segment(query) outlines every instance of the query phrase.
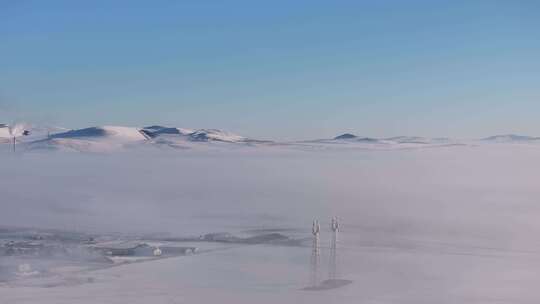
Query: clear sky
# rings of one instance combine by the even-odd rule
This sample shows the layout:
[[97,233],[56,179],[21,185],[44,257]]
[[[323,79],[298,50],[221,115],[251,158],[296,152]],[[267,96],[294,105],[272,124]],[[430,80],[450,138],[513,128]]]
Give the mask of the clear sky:
[[296,139],[328,137],[347,132],[370,136],[416,135],[429,136],[476,137],[504,133],[540,134],[540,1],[435,1],[318,1],[314,0],[230,1],[62,1],[0,0],[0,121],[19,119],[74,128],[107,124],[140,126],[158,124],[197,128],[219,128],[254,137],[273,139]]

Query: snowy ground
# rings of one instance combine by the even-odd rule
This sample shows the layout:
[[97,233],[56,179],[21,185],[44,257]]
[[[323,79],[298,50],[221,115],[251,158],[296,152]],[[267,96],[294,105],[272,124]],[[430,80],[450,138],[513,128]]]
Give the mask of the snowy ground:
[[227,244],[220,250],[76,273],[69,280],[70,284],[60,284],[49,287],[32,280],[0,284],[0,303],[382,303],[539,303],[540,295],[535,288],[540,282],[540,191],[538,187],[540,146],[534,145],[494,144],[478,146],[454,146],[426,149],[387,151],[354,150],[308,151],[233,151],[225,153],[132,153],[95,155],[60,153],[34,153],[15,156],[4,154],[0,167],[1,206],[0,221],[3,225],[33,226],[79,231],[138,233],[166,232],[175,235],[194,235],[223,231],[248,235],[249,231],[280,228],[283,234],[296,238],[309,238],[312,218],[322,220],[320,277],[324,278],[328,270],[329,220],[335,214],[343,221],[338,253],[339,277],[353,281],[350,285],[327,291],[303,291],[309,282],[311,249],[308,243],[303,246]]

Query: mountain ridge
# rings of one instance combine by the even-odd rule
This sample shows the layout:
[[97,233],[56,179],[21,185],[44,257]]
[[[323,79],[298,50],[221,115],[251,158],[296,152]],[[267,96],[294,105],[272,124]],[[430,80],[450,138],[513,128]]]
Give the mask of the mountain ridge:
[[[28,150],[62,150],[88,152],[106,152],[138,147],[160,147],[177,149],[214,148],[223,148],[237,146],[258,146],[263,145],[277,147],[315,148],[334,149],[338,147],[368,149],[403,149],[440,147],[460,145],[475,145],[483,143],[540,143],[540,137],[511,134],[495,135],[483,138],[470,140],[456,140],[448,138],[433,138],[417,136],[398,136],[382,138],[359,136],[352,133],[344,133],[328,139],[324,139],[301,141],[277,142],[250,138],[219,129],[192,129],[158,125],[152,125],[144,127],[132,127],[107,125],[76,129],[29,127],[31,136],[17,136],[17,144]],[[10,126],[6,124],[0,124],[0,145],[12,143],[12,138]],[[18,125],[17,130],[22,129]]]

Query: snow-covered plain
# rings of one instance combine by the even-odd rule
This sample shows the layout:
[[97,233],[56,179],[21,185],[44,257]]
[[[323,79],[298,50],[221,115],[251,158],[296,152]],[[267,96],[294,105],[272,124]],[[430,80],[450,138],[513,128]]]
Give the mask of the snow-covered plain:
[[309,281],[310,246],[257,245],[237,244],[197,254],[130,264],[74,274],[65,284],[43,285],[36,278],[0,283],[0,303],[361,303],[539,303],[540,295],[535,289],[540,282],[540,193],[539,146],[533,140],[516,142],[511,137],[457,144],[417,143],[418,139],[400,139],[407,148],[385,148],[389,140],[350,142],[331,140],[278,144],[264,142],[232,149],[230,143],[186,141],[196,149],[135,149],[122,153],[86,154],[27,150],[13,155],[6,147],[0,154],[1,224],[8,226],[28,226],[80,231],[118,232],[131,234],[164,232],[179,236],[218,232],[245,233],[252,230],[279,229],[285,235],[309,239],[312,219],[317,218],[322,222],[321,277],[328,271],[329,220],[334,215],[340,217],[342,228],[338,250],[339,277],[353,281],[350,285],[328,291],[304,291]]

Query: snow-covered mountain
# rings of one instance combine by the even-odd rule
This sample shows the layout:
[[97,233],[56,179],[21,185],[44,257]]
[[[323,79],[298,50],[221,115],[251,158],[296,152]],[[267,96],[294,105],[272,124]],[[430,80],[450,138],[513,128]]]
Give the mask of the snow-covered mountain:
[[182,128],[154,125],[142,128],[118,126],[103,126],[55,132],[41,133],[40,137],[30,141],[20,141],[21,147],[27,150],[51,150],[93,152],[107,152],[128,149],[146,148],[150,147],[159,148],[167,147],[178,149],[192,149],[202,145],[206,148],[227,145],[250,145],[269,142],[251,139],[232,133],[216,129],[203,129],[195,130]]
[[402,143],[402,144],[406,143],[413,144],[433,144],[438,143],[440,144],[447,143],[451,142],[451,140],[447,138],[433,138],[414,136],[397,136],[399,137],[395,137],[387,138],[386,140],[398,143]]
[[379,140],[375,138],[367,137],[363,137],[357,136],[353,134],[349,133],[347,133],[334,137],[334,139],[332,140],[345,141],[363,142],[368,143],[377,143]]
[[310,149],[319,150],[333,150],[337,149],[344,150],[401,150],[439,148],[454,146],[460,146],[473,145],[474,143],[470,141],[460,141],[447,138],[434,138],[414,136],[401,136],[386,138],[380,138],[365,136],[360,136],[350,133],[345,133],[332,138],[304,141],[292,143],[292,145],[301,147],[304,150]]
[[194,132],[189,135],[192,141],[201,141],[206,142],[211,141],[234,142],[244,142],[248,140],[244,137],[231,133],[215,129],[201,129]]
[[345,133],[331,138],[305,141],[275,142],[253,139],[218,129],[193,129],[156,125],[139,128],[135,127],[115,126],[99,126],[73,130],[69,130],[61,128],[39,127],[22,124],[11,127],[5,124],[0,124],[0,150],[7,150],[8,144],[12,142],[12,133],[27,130],[31,131],[29,136],[17,135],[18,151],[54,150],[88,152],[105,152],[138,149],[170,149],[217,150],[247,147],[271,147],[276,149],[326,150],[331,149],[368,150],[418,149],[457,146],[472,146],[493,143],[519,143],[526,144],[540,143],[540,137],[536,137],[516,135],[498,135],[476,140],[455,140],[447,138],[434,138],[414,136],[400,136],[385,138],[378,138]]
[[225,131],[220,130],[216,129],[201,129],[195,130],[172,127],[154,126],[149,126],[151,127],[146,127],[140,130],[144,135],[150,138],[155,138],[166,135],[171,136],[176,136],[184,139],[190,141],[202,142],[219,141],[224,142],[237,143],[249,141],[250,140],[242,136]]
[[104,126],[100,127],[93,127],[50,134],[44,138],[27,143],[26,147],[31,150],[47,149],[48,150],[62,150],[88,152],[104,152],[117,150],[129,146],[130,144],[141,143],[147,140],[144,134],[137,128],[118,126]]
[[336,140],[346,140],[355,139],[359,137],[355,135],[350,133],[346,133],[337,136],[333,138]]
[[147,139],[149,144],[161,148],[184,149],[214,149],[231,148],[237,146],[251,146],[257,144],[264,144],[270,142],[247,138],[233,133],[217,129],[198,129],[196,130],[183,128],[169,127],[154,125],[155,126],[143,127],[140,131]]
[[114,126],[105,126],[101,127],[93,127],[75,130],[54,134],[49,137],[52,139],[81,139],[81,138],[89,140],[110,139],[128,141],[144,140],[145,138],[141,133],[139,129],[135,128],[128,127]]
[[149,138],[154,138],[163,135],[181,135],[186,136],[193,133],[194,131],[195,130],[181,128],[171,127],[167,127],[155,125],[153,126],[145,127],[141,129],[142,133]]
[[521,135],[509,134],[505,134],[507,135],[497,135],[489,137],[482,139],[482,141],[489,142],[505,143],[516,142],[520,143],[527,142],[540,142],[540,137],[525,136]]
[[9,127],[5,124],[0,124],[0,143],[7,143],[9,142],[11,137],[12,137],[10,134]]
[[387,138],[377,138],[371,137],[359,136],[349,133],[344,133],[346,134],[339,135],[333,138],[331,141],[344,142],[360,143],[383,144],[444,144],[449,143],[452,141],[447,138],[433,138],[414,136],[399,136]]

